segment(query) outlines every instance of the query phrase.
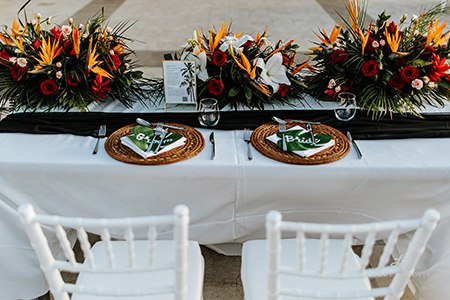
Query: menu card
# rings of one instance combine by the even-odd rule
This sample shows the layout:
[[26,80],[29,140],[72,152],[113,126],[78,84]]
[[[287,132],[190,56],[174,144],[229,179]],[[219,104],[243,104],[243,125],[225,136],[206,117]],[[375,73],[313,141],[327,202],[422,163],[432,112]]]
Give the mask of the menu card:
[[[161,142],[161,135],[155,135],[155,130],[151,128],[143,126],[137,125],[132,128],[132,134],[121,138],[121,143],[128,147],[144,158],[146,158],[163,153],[185,144],[186,138],[176,132],[172,132],[168,131],[163,140]],[[155,154],[155,152],[158,147],[159,144],[159,149]]]
[[[291,128],[284,133],[287,147],[287,151],[291,151],[294,153],[303,157],[308,157],[320,152],[334,145],[335,141],[331,136],[319,133],[314,134],[314,138],[316,145],[313,145],[311,136],[310,132],[298,125]],[[282,150],[282,136],[279,132],[267,137],[267,139],[278,145],[277,146]]]

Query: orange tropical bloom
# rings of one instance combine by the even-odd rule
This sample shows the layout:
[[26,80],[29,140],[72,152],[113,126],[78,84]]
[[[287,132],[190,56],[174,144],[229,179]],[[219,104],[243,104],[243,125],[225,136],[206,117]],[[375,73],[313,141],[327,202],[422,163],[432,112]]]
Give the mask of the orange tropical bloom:
[[291,76],[292,76],[296,74],[304,68],[306,67],[307,68],[311,70],[313,68],[309,65],[309,61],[304,61],[306,62],[303,62],[298,66],[291,72]]
[[448,41],[450,37],[450,33],[447,33],[447,35],[443,36],[443,31],[447,24],[446,20],[442,25],[439,26],[439,21],[437,17],[436,19],[433,27],[433,22],[431,22],[428,31],[426,46],[430,45],[433,40],[433,45],[434,47],[441,46]]
[[358,20],[357,18],[358,14],[356,0],[353,0],[353,7],[352,5],[350,1],[351,0],[348,0],[348,7],[350,18],[352,29],[355,33],[357,30],[357,26]]
[[242,52],[240,49],[239,51],[242,63],[232,54],[233,57],[235,61],[241,69],[245,70],[247,72],[251,79],[254,79],[256,76],[256,65],[252,68],[251,64],[248,59]]
[[80,49],[80,40],[78,28],[73,28],[72,34],[74,50],[77,58],[79,57]]
[[441,77],[450,76],[446,73],[449,69],[450,71],[450,66],[446,63],[446,59],[444,56],[442,59],[437,55],[433,53],[432,55],[433,59],[432,60],[432,64],[430,72],[427,73],[427,76],[433,81],[441,81]]
[[265,31],[261,36],[259,32],[258,32],[255,38],[255,43],[258,47],[260,46],[262,42],[262,38],[265,38],[267,34],[268,30],[268,26]]
[[393,34],[389,33],[387,29],[389,24],[388,23],[386,27],[385,25],[385,30],[386,42],[389,44],[390,48],[394,53],[397,52],[401,40],[401,36],[397,26],[395,33]]
[[59,55],[60,55],[63,50],[63,48],[59,46],[59,39],[54,39],[53,44],[50,42],[50,38],[49,36],[48,40],[42,39],[42,43],[40,49],[39,58],[36,58],[40,65],[36,66],[34,70],[38,70],[44,68],[44,67],[52,64],[53,59]]
[[366,34],[365,36],[360,28],[357,28],[357,32],[362,42],[362,54],[364,54],[365,50],[365,48],[367,44],[369,37],[372,26],[372,21],[369,27],[369,29]]
[[[323,38],[313,31],[314,34],[321,40],[323,44],[329,47],[331,47],[336,41],[341,31],[343,25],[343,21],[340,26],[339,28],[337,24],[336,24],[331,33],[329,37],[323,27],[322,30],[321,34],[323,37]],[[321,47],[314,47],[316,48],[311,48],[311,50],[319,49],[320,50],[323,48]]]
[[[99,55],[100,54],[96,54],[96,48],[94,45],[94,50],[93,48],[90,52],[88,60],[88,64],[87,69],[103,77],[109,78],[113,78],[114,77],[105,70],[99,67],[99,65],[103,63],[103,61],[98,61],[96,60]],[[92,44],[92,39],[91,41],[91,46]]]
[[[210,30],[209,47],[210,54],[211,53],[213,53],[216,48],[219,44],[222,39],[228,34],[227,30],[229,25],[229,20],[226,25],[225,25],[224,21],[222,24],[222,28],[216,33],[212,30]],[[215,34],[214,38],[213,35],[213,34]]]
[[270,53],[267,57],[267,58],[278,52],[279,52],[286,47],[294,42],[294,40],[292,40],[290,41],[281,47],[277,49],[276,49]]

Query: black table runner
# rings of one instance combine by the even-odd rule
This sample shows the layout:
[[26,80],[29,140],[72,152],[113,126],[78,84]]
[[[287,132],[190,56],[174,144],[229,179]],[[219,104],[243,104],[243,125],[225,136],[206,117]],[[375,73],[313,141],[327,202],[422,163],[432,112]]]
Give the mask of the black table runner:
[[[215,129],[227,130],[248,128],[253,129],[271,121],[272,115],[285,119],[297,119],[321,122],[345,133],[349,130],[355,139],[390,139],[413,138],[431,138],[450,137],[450,115],[442,114],[424,114],[423,119],[413,116],[387,115],[380,120],[372,120],[371,116],[362,111],[358,111],[354,119],[348,122],[342,122],[335,119],[333,110],[268,110],[264,111],[233,111],[221,112],[221,118]],[[0,122],[0,132],[44,134],[70,134],[96,137],[100,125],[107,124],[107,135],[126,125],[135,123],[135,119],[139,117],[151,122],[174,122],[191,126],[200,127],[197,117],[197,113],[116,113],[94,112],[81,113],[77,112],[67,113],[18,113],[10,114]]]

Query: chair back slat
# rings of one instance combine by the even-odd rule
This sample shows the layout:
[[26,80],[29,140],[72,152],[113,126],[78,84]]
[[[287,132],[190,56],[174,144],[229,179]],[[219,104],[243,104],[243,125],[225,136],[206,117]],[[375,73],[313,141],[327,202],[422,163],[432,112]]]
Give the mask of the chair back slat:
[[149,225],[147,236],[148,240],[149,258],[149,265],[151,265],[151,267],[154,263],[155,254],[156,250],[156,244],[157,232],[156,227],[151,225],[150,227]]
[[101,239],[104,243],[105,245],[105,250],[110,268],[113,269],[116,267],[115,260],[115,256],[111,240],[111,235],[108,229],[105,225],[103,220],[102,219],[101,235]]
[[328,232],[324,232],[321,234],[320,241],[320,252],[319,256],[320,264],[320,272],[322,275],[325,271],[328,259],[329,245],[329,236]]
[[67,237],[66,233],[61,225],[55,225],[54,227],[56,236],[58,239],[63,250],[64,255],[69,262],[73,265],[76,265],[76,260],[74,252],[73,252],[71,244]]
[[352,245],[353,236],[351,232],[345,234],[344,240],[342,246],[341,259],[340,270],[340,274],[344,274],[346,270],[347,265],[351,255],[352,255],[351,245]]
[[127,244],[127,247],[128,259],[130,267],[133,268],[135,267],[135,261],[136,257],[135,253],[134,234],[131,224],[128,224],[125,229],[125,240]]
[[387,240],[378,264],[378,268],[380,271],[388,264],[392,254],[395,246],[398,240],[398,237],[400,233],[399,229],[397,226],[390,234]]
[[[280,295],[285,294],[317,299],[367,299],[367,297],[380,297],[385,296],[385,300],[399,300],[414,269],[440,217],[437,211],[429,208],[422,218],[406,220],[343,225],[321,224],[281,221],[281,213],[273,210],[267,214],[266,220],[268,279],[267,291],[269,300],[279,300]],[[347,280],[367,280],[372,277],[394,276],[391,284],[385,288],[376,288],[368,289],[364,283],[362,288],[356,288],[352,282],[349,290],[327,290],[328,286],[323,285],[323,290],[318,291],[310,287],[322,286],[316,283],[299,288],[300,283],[309,280],[328,280],[343,282]],[[281,265],[281,243],[282,231],[296,232],[296,240],[285,245],[296,245],[298,262],[291,265]],[[399,234],[414,230],[414,235],[405,253],[402,264],[386,266],[398,240]],[[388,236],[378,267],[372,267],[369,264],[378,235]],[[356,259],[351,247],[354,239],[364,240],[364,246],[360,258]],[[282,281],[281,273],[296,285],[290,287]],[[316,236],[320,234],[320,240],[305,238],[311,235]],[[337,244],[343,252],[331,251],[331,246],[335,250]],[[313,250],[308,252],[306,248],[311,246]],[[292,277],[300,279],[295,281]],[[339,259],[338,263],[332,264]],[[293,261],[292,257],[289,262]]]
[[96,267],[94,256],[91,250],[91,245],[89,241],[88,235],[85,230],[82,226],[78,226],[80,227],[76,228],[77,232],[78,239],[80,243],[80,247],[83,253],[84,257],[87,262],[92,268]]
[[364,243],[364,247],[361,256],[361,267],[360,271],[363,272],[369,264],[370,260],[370,258],[373,252],[373,248],[376,241],[376,232],[377,231],[373,230],[368,233]]
[[[31,205],[25,205],[18,209],[31,243],[38,257],[41,267],[50,286],[50,290],[55,300],[70,300],[69,294],[73,292],[103,296],[120,295],[138,296],[143,295],[173,293],[175,300],[186,300],[187,284],[187,255],[189,244],[188,240],[189,208],[184,205],[179,205],[174,208],[173,215],[144,217],[104,219],[60,217],[36,215]],[[173,270],[174,277],[171,285],[158,285],[147,282],[141,287],[102,287],[94,286],[90,283],[73,285],[64,283],[60,273],[61,270],[78,273],[82,272],[88,274],[103,274],[114,273],[118,274],[143,273],[166,272]],[[163,260],[157,263],[156,248],[157,226],[166,226],[173,225],[173,247],[174,255],[171,260]],[[42,230],[41,224],[53,226],[66,256],[68,261],[55,259],[49,247],[48,242]],[[85,259],[84,263],[76,262],[71,245],[64,228],[76,228],[78,240]],[[86,229],[100,234],[104,250],[97,248],[99,254],[94,256]],[[136,228],[148,235],[148,244],[138,254],[135,239]],[[112,228],[116,238],[123,239],[126,241],[112,241]]]
[[306,239],[304,231],[297,231],[296,237],[297,243],[298,263],[299,264],[298,267],[301,272],[303,272],[306,262],[306,249],[305,245]]

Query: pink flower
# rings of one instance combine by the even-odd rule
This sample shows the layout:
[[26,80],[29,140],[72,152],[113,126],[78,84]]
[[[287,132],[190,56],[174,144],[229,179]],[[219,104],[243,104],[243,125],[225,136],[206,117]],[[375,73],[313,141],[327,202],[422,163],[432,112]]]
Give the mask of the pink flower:
[[57,71],[56,74],[56,78],[59,79],[62,77],[62,72],[61,71]]
[[335,85],[336,87],[336,83],[334,79],[330,79],[328,86],[329,89],[332,89]]
[[423,81],[422,80],[417,78],[418,79],[414,79],[411,83],[412,87],[418,90],[422,89],[423,85]]
[[383,39],[381,39],[379,43],[382,47],[383,46],[386,44],[386,41]]
[[61,68],[62,67],[62,63],[61,62],[57,62],[56,65],[56,67]]
[[27,61],[25,58],[21,57],[22,58],[18,58],[17,61],[16,61],[19,66],[23,68],[26,67]]
[[428,87],[433,88],[435,87],[435,82],[430,81],[429,83],[428,81]]
[[375,41],[372,42],[372,47],[374,48],[378,48],[380,46],[379,42],[375,40]]
[[66,36],[70,35],[71,31],[72,33],[72,29],[71,27],[67,25],[64,25],[61,27],[62,33],[65,37]]
[[341,87],[340,86],[336,86],[338,87],[334,87],[336,88],[334,89],[336,93],[339,93],[341,91]]

